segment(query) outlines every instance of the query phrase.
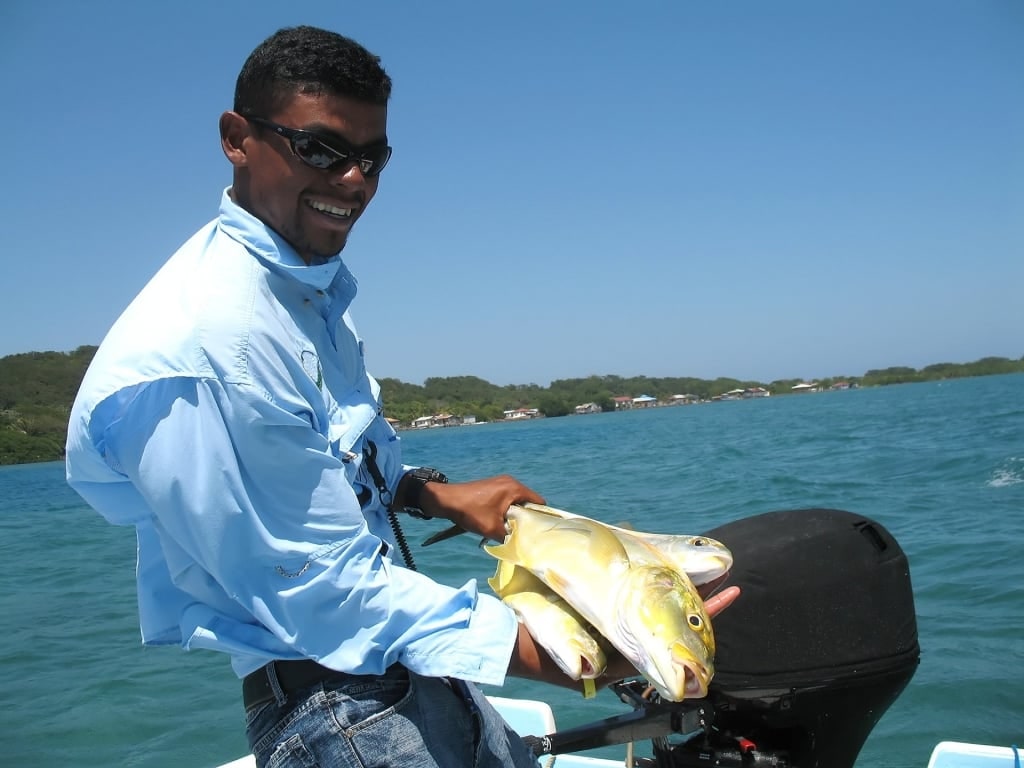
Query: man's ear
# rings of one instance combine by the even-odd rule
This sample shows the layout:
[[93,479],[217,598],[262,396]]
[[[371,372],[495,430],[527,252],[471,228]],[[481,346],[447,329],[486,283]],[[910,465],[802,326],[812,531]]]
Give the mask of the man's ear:
[[231,164],[237,168],[247,166],[247,157],[245,145],[245,140],[250,134],[250,124],[245,118],[233,111],[227,111],[222,114],[219,122],[222,150]]

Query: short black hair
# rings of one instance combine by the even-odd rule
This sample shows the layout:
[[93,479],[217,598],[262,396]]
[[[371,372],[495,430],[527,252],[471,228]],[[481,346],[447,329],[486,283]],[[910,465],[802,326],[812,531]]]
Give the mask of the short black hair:
[[339,95],[374,104],[386,105],[391,93],[391,80],[380,64],[380,59],[354,40],[333,32],[312,26],[298,26],[281,29],[262,42],[250,55],[244,64],[237,79],[234,100],[234,111],[244,116],[267,116],[282,108],[298,93]]

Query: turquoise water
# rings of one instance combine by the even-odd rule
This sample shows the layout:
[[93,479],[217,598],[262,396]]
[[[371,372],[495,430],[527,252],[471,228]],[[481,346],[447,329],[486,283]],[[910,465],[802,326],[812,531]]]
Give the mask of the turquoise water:
[[[999,744],[1024,743],[1024,375],[1014,375],[419,432],[403,434],[408,461],[439,466],[456,480],[509,471],[544,493],[551,504],[611,522],[629,521],[641,529],[694,533],[740,517],[776,509],[822,506],[846,509],[876,518],[897,537],[910,558],[923,660],[909,687],[876,727],[857,764],[863,767],[924,768],[934,743],[945,739]],[[217,653],[141,648],[135,614],[133,532],[108,526],[65,486],[60,463],[0,468],[0,681],[5,766],[213,766],[245,753],[238,683]],[[561,726],[577,725],[626,711],[606,690],[588,702],[571,692],[516,679],[492,694],[548,699]],[[452,585],[491,574],[494,562],[467,537],[416,552],[421,569]],[[409,521],[405,529],[416,542],[443,524]],[[615,758],[622,750],[606,749],[595,753]]]

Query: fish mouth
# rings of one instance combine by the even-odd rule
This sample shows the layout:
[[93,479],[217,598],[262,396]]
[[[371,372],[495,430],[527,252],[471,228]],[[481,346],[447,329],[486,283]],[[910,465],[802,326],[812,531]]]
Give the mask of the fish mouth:
[[684,698],[703,698],[707,696],[708,688],[709,676],[706,669],[693,665],[685,665],[685,677]]
[[580,679],[593,679],[599,676],[600,672],[595,667],[586,657],[582,656],[580,658]]
[[672,647],[672,662],[677,671],[683,671],[681,689],[672,691],[676,701],[686,698],[703,698],[707,696],[709,683],[713,674],[711,667],[694,656],[681,642]]
[[677,673],[671,681],[664,687],[656,685],[663,697],[676,702],[686,699],[695,699],[707,697],[710,677],[707,670],[697,662],[677,662]]
[[694,585],[699,587],[699,593],[705,600],[721,588],[727,581],[729,577],[728,571],[708,580],[699,582],[693,581]]

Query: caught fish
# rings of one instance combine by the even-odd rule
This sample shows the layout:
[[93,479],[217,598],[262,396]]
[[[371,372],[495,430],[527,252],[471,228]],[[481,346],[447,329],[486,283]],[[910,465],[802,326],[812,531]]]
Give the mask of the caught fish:
[[[696,586],[700,586],[711,582],[728,572],[733,564],[732,554],[723,544],[709,537],[701,536],[646,533],[627,528],[604,524],[617,534],[633,561],[654,559],[666,560],[674,567],[685,572]],[[458,525],[453,525],[430,536],[421,545],[429,546],[465,533],[465,529]],[[527,503],[523,507],[532,508],[565,518],[581,516],[541,504]]]
[[646,557],[665,560],[677,569],[685,573],[696,586],[707,584],[724,575],[732,568],[733,560],[730,550],[718,541],[705,536],[678,535],[645,533],[626,529],[616,529],[616,534],[624,544],[632,561],[637,562]]
[[600,638],[595,638],[587,628],[585,619],[564,600],[527,569],[506,561],[499,561],[496,573],[488,582],[492,589],[516,614],[535,640],[545,649],[561,670],[573,679],[592,679],[602,675],[608,660]]
[[651,549],[633,549],[641,554],[633,562],[617,530],[595,520],[576,515],[549,512],[541,505],[511,506],[507,517],[509,533],[502,544],[484,547],[492,556],[530,571],[568,603],[637,668],[668,701],[704,696],[713,673],[714,636],[703,602],[689,577]]
[[[698,586],[709,583],[727,573],[733,565],[733,558],[729,549],[717,540],[704,536],[647,533],[627,528],[601,523],[613,531],[624,547],[632,562],[665,562],[673,567],[686,573],[692,582]],[[526,503],[524,507],[566,518],[577,518],[583,516],[544,505]]]

